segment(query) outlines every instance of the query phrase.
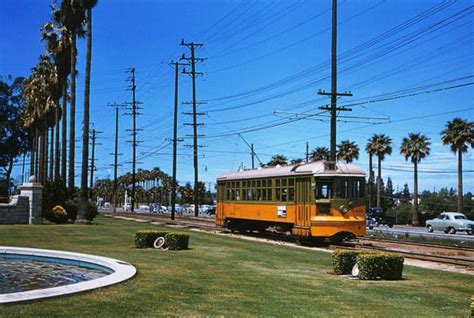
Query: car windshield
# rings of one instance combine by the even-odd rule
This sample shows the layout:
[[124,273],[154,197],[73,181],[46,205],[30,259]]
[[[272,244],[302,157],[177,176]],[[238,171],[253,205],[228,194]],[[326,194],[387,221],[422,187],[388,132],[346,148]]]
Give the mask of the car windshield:
[[467,218],[463,215],[456,215],[453,217],[457,220],[464,220]]

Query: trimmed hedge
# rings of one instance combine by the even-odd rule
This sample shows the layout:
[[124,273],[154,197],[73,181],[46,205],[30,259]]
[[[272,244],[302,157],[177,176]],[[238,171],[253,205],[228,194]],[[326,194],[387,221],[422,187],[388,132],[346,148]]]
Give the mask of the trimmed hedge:
[[359,279],[368,280],[384,279],[387,280],[397,280],[402,278],[403,266],[404,259],[401,255],[393,253],[378,253],[369,251],[355,250],[347,250],[341,249],[334,252],[333,251],[332,258],[334,273],[338,275],[348,275],[352,273],[352,269],[357,262],[359,270]]
[[375,280],[379,279],[390,280],[398,280],[402,278],[403,266],[404,261],[404,257],[398,254],[392,253],[360,253],[357,257],[357,262],[359,270],[359,279],[366,280]]
[[346,275],[351,274],[353,266],[356,264],[358,254],[362,251],[352,250],[344,250],[340,249],[342,250],[337,250],[332,253],[332,261],[335,274],[340,275]]
[[167,233],[165,237],[166,245],[169,249],[174,250],[183,250],[188,249],[189,239],[189,235],[185,234],[175,233]]
[[154,241],[159,237],[164,237],[166,244],[167,248],[171,250],[181,250],[188,249],[189,239],[189,235],[185,234],[176,233],[172,233],[164,231],[148,230],[144,230],[135,232],[135,247],[140,248],[149,248],[153,247]]

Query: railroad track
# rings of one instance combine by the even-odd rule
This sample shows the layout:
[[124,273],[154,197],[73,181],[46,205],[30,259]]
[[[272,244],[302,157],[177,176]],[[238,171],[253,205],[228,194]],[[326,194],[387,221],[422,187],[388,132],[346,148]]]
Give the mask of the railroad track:
[[[444,264],[459,266],[474,271],[474,248],[446,246],[442,245],[425,243],[364,237],[353,241],[338,244],[319,242],[308,247],[325,248],[329,250],[333,250],[339,248],[349,248],[388,252],[395,252],[400,254],[407,258]],[[231,234],[231,230],[225,230],[216,226],[213,219],[208,219],[196,217],[180,216],[174,220],[170,220],[170,215],[151,214],[123,213],[108,213],[107,215],[130,219],[139,219],[145,222],[175,227],[205,230],[203,231],[226,233]],[[250,232],[241,235],[264,239],[276,240],[286,242],[295,242],[294,237],[286,235],[269,232],[264,234],[260,233]]]

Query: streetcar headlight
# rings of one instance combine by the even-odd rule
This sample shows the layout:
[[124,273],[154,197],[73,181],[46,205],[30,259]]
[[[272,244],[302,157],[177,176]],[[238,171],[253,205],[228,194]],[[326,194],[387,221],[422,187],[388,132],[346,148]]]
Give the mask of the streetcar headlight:
[[341,205],[340,208],[339,208],[342,213],[344,213],[344,214],[348,212],[348,208],[344,205]]

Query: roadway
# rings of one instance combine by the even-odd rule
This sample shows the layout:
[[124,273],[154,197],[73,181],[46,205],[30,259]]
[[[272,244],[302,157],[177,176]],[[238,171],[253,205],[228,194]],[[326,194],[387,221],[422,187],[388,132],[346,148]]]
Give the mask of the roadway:
[[416,227],[400,225],[396,225],[392,228],[383,225],[378,227],[375,227],[371,230],[367,228],[367,234],[376,233],[380,233],[391,234],[399,236],[402,235],[412,237],[421,237],[434,238],[446,240],[465,241],[474,242],[474,235],[469,235],[464,232],[458,232],[455,234],[447,234],[442,231],[434,231],[433,233],[429,233],[426,228],[422,227]]

